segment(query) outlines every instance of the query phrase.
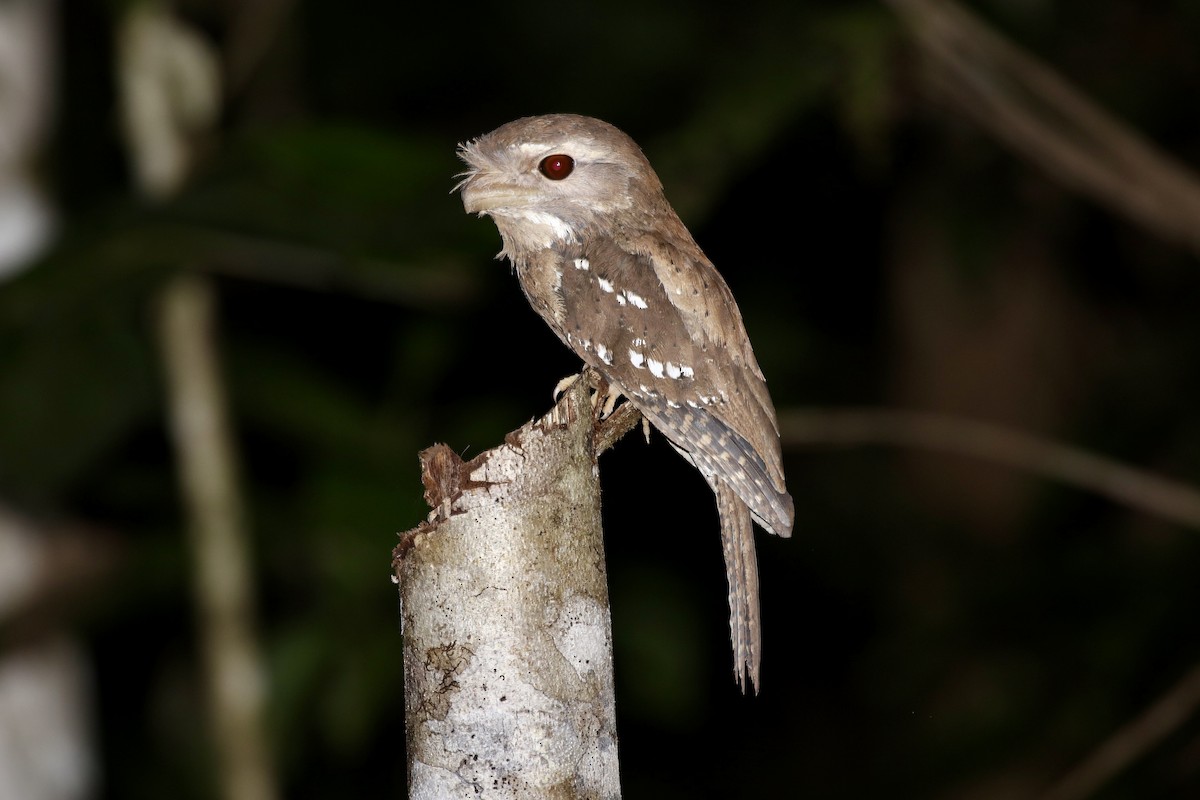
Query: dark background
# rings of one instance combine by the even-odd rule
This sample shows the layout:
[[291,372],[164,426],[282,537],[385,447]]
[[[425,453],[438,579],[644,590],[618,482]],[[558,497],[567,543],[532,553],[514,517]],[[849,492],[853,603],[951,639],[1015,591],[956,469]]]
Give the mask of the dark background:
[[[0,497],[30,516],[87,525],[117,557],[51,618],[83,641],[93,670],[104,798],[214,797],[182,509],[164,414],[163,376],[151,311],[160,287],[182,269],[214,275],[219,297],[219,335],[253,536],[260,634],[269,672],[271,732],[286,797],[403,796],[404,764],[401,647],[389,561],[396,534],[424,518],[416,452],[438,440],[472,456],[549,407],[552,386],[579,366],[524,302],[491,222],[465,216],[454,187],[456,144],[522,115],[569,110],[610,120],[641,143],[685,221],[734,290],[778,408],[896,406],[985,420],[1087,449],[1184,482],[1200,483],[1199,268],[1194,255],[1055,180],[928,90],[916,45],[888,5],[855,2],[406,4],[301,0],[262,33],[262,56],[224,99],[219,124],[196,139],[198,162],[183,190],[164,203],[139,198],[118,124],[114,32],[123,4],[62,4],[58,113],[40,170],[63,215],[60,238],[35,268],[0,288]],[[791,541],[759,535],[764,633],[762,695],[743,698],[733,685],[716,507],[702,480],[661,440],[630,436],[601,461],[615,640],[622,779],[626,797],[1034,797],[1172,687],[1200,658],[1197,531],[1019,469],[919,449],[786,446],[785,467],[798,514]],[[1200,11],[1194,3],[972,2],[973,11],[1183,164],[1200,164]],[[1200,724],[1190,718],[1094,796],[1168,799],[1200,794]],[[222,53],[237,39],[243,4],[180,2],[177,12]]]

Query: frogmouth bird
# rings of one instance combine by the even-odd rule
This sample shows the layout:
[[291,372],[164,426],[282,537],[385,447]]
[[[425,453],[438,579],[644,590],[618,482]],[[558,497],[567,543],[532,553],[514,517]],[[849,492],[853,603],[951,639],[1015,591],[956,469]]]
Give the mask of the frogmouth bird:
[[728,581],[735,678],[744,691],[747,677],[758,687],[761,657],[758,575],[751,519],[773,534],[789,537],[793,524],[793,502],[785,487],[776,414],[737,306],[728,286],[697,244],[666,199],[661,182],[637,144],[619,129],[595,118],[565,114],[519,118],[458,148],[468,168],[459,187],[466,212],[492,217],[504,242],[500,256],[510,259],[525,297],[560,339],[631,403],[702,475],[716,495]]

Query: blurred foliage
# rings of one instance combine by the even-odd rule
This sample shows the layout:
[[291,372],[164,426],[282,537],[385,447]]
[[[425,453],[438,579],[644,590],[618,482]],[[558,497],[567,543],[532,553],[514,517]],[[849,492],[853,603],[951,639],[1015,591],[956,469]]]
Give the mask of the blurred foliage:
[[[871,3],[629,4],[405,5],[305,0],[261,35],[263,58],[236,93],[187,190],[166,206],[146,206],[130,187],[114,122],[111,45],[104,43],[122,4],[62,4],[62,113],[45,169],[67,217],[58,244],[34,270],[0,288],[0,495],[33,511],[99,522],[127,540],[125,566],[73,622],[94,654],[105,797],[212,797],[186,562],[151,314],[159,286],[180,269],[218,275],[222,351],[254,530],[262,632],[271,681],[273,735],[288,797],[404,791],[399,615],[387,568],[394,535],[424,517],[415,453],[436,440],[474,454],[549,406],[551,386],[577,366],[524,304],[490,222],[467,218],[454,194],[455,144],[523,114],[571,110],[610,119],[643,143],[672,200],[737,294],[777,404],[900,404],[996,419],[1200,484],[1200,317],[1194,311],[1200,276],[1194,260],[1056,185],[920,93],[919,67],[886,7]],[[723,578],[712,501],[701,480],[662,442],[629,437],[602,463],[617,654],[623,778],[627,797],[1025,796],[1063,772],[1175,682],[1200,656],[1193,621],[1200,602],[1197,536],[1087,496],[979,464],[909,453],[788,452],[786,462],[799,522],[792,541],[760,541],[765,647],[763,695],[740,698],[730,677]],[[1182,160],[1200,164],[1194,93],[1200,73],[1200,12],[1193,3],[977,3],[975,10]],[[1200,725],[1194,720],[1098,795],[1105,798],[1179,797],[1200,791]],[[220,47],[237,40],[238,5],[187,0],[178,7]]]

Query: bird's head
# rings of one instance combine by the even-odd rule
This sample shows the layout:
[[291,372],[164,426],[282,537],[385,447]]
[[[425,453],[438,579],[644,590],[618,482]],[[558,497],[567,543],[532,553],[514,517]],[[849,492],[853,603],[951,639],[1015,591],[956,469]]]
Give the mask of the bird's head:
[[459,147],[459,155],[468,166],[458,186],[467,212],[494,218],[510,251],[514,244],[520,249],[549,246],[554,240],[577,240],[588,228],[597,227],[641,205],[648,213],[665,204],[660,181],[636,143],[619,129],[598,119],[566,114],[520,118]]

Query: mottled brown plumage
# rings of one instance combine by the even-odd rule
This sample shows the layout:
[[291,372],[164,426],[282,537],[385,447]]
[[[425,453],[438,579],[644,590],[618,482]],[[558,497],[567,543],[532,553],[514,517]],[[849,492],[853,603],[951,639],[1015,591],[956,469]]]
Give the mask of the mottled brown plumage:
[[757,575],[751,517],[772,533],[788,537],[793,525],[793,502],[786,491],[774,408],[732,294],[666,200],[661,183],[638,146],[620,130],[599,120],[573,114],[520,118],[459,148],[469,168],[460,186],[466,211],[493,217],[528,301],[565,343],[612,384],[702,473],[717,497],[730,590],[731,627],[737,681],[744,687],[747,673],[757,688],[761,655]]

